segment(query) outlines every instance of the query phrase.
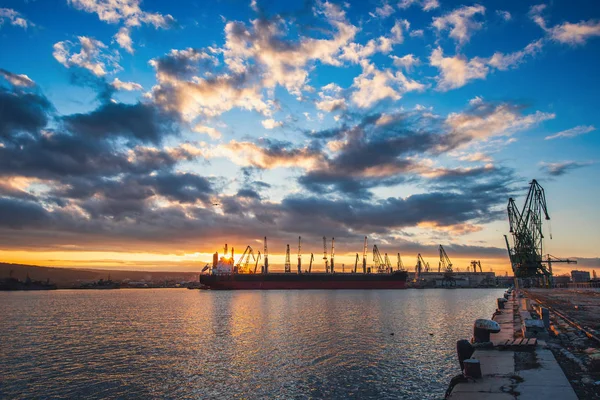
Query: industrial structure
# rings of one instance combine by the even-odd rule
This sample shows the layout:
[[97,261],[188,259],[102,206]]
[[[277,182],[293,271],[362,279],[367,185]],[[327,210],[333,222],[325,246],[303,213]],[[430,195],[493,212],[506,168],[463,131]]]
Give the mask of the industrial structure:
[[551,267],[552,263],[576,263],[576,260],[564,260],[548,255],[546,260],[543,259],[543,241],[542,220],[551,220],[547,208],[544,189],[535,179],[530,182],[529,190],[523,207],[520,211],[513,198],[509,198],[507,209],[510,229],[513,240],[513,246],[511,247],[507,236],[504,235],[511,264],[515,277],[541,281],[544,286],[552,286],[552,272]]

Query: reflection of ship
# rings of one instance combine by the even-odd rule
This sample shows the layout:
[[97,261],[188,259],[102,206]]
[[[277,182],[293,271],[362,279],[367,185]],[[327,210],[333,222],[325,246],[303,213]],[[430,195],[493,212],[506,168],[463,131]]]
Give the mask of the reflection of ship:
[[244,262],[246,251],[238,263],[234,265],[233,248],[231,256],[226,255],[218,259],[218,253],[214,254],[212,268],[205,268],[200,276],[200,283],[212,289],[229,290],[258,289],[263,290],[278,289],[405,289],[408,275],[407,271],[400,271],[384,270],[383,272],[371,273],[371,268],[365,268],[363,274],[355,271],[348,273],[334,273],[332,257],[332,264],[325,273],[316,273],[310,272],[312,264],[312,256],[309,270],[301,273],[299,265],[297,273],[291,273],[289,266],[289,256],[286,262],[286,273],[269,273],[267,258],[258,273],[258,260],[254,269],[248,269],[248,262]]
[[0,290],[4,291],[25,290],[53,290],[57,289],[57,285],[50,283],[48,279],[46,282],[40,281],[35,281],[30,278],[28,273],[24,282],[12,277],[12,269],[8,278],[0,279]]
[[119,289],[122,283],[118,282],[112,281],[109,275],[107,280],[101,279],[97,281],[89,283],[82,284],[79,288],[82,289]]

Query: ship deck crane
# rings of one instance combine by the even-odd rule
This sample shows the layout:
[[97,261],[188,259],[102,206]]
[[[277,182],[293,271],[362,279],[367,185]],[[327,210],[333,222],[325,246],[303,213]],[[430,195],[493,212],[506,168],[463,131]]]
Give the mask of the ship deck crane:
[[390,260],[387,253],[385,253],[384,258],[385,263],[386,267],[386,272],[391,273],[393,270],[393,268]]
[[441,244],[439,247],[439,254],[440,258],[438,272],[441,272],[441,270],[446,273],[451,273],[453,272],[452,268],[452,264],[445,250]]
[[253,250],[251,246],[247,246],[245,250],[235,266],[235,271],[237,271],[237,273],[249,273],[249,266],[250,258],[255,259],[253,252]]
[[331,273],[334,273],[334,259],[335,255],[334,242],[334,238],[332,238],[331,245],[331,260],[330,267]]
[[315,254],[311,253],[309,265],[308,272],[311,273],[313,261],[314,261],[314,255]]
[[298,274],[301,274],[301,236],[299,236],[298,245],[298,259],[297,270]]
[[256,261],[254,269],[254,272],[256,275],[257,271],[258,264],[261,258],[261,253],[259,250],[258,253],[256,257]]
[[429,272],[429,263],[425,261],[422,257],[420,253],[418,253],[417,259],[417,263],[415,267],[415,270],[416,274],[415,279],[418,279],[419,277],[422,272]]
[[366,235],[364,239],[363,256],[362,263],[363,273],[364,275],[367,271],[367,266],[366,268],[367,262],[367,237]]
[[287,244],[286,253],[285,263],[284,270],[285,273],[290,273],[291,271],[290,253],[290,249],[289,244]]
[[380,273],[386,272],[385,271],[386,266],[385,261],[382,257],[378,249],[377,245],[373,245],[373,257],[374,267],[377,268],[377,272]]
[[267,238],[265,235],[264,240],[264,273],[268,273],[268,261],[267,242]]
[[324,259],[326,273],[330,272],[329,271],[329,267],[327,253],[326,237],[324,235],[323,240],[323,261]]
[[400,253],[397,253],[397,267],[399,271],[403,271],[405,268],[401,258]]
[[356,253],[355,264],[354,269],[354,273],[358,272],[357,271],[357,268],[359,259],[359,255],[360,254]]

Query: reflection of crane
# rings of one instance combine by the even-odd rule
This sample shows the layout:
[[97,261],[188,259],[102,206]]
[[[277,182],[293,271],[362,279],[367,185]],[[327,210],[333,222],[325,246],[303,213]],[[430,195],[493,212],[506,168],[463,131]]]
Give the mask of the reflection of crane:
[[390,259],[389,258],[387,253],[385,253],[384,259],[386,267],[386,272],[390,273],[393,270]]
[[405,268],[402,261],[400,254],[401,253],[397,253],[397,268],[399,271],[403,271]]
[[452,268],[452,264],[445,250],[441,244],[439,247],[439,252],[440,258],[438,272],[442,270],[447,273],[451,273],[453,272]]
[[362,259],[363,265],[362,264],[363,269],[363,273],[365,273],[367,272],[366,268],[367,260],[366,262],[367,252],[367,236],[365,236],[364,240],[363,257],[363,261]]
[[356,257],[355,261],[354,272],[355,273],[357,272],[357,268],[359,259],[359,255],[360,254],[356,253]]
[[290,253],[290,249],[289,244],[287,244],[286,253],[285,264],[284,269],[285,267],[285,273],[289,273],[291,272]]
[[508,253],[515,276],[519,278],[525,278],[539,276],[543,276],[549,278],[551,275],[547,268],[542,263],[543,238],[542,225],[542,219],[551,220],[547,210],[544,190],[535,179],[530,182],[530,187],[522,211],[518,209],[513,198],[509,199],[507,209],[510,229],[513,239],[513,246],[512,250],[505,234]]
[[334,273],[334,259],[335,255],[334,246],[334,238],[332,238],[331,245],[331,263],[330,267],[331,273]]
[[261,258],[261,253],[259,250],[256,258],[256,261],[254,271],[254,272],[256,275],[257,271],[258,264]]
[[324,235],[323,240],[323,258],[325,265],[325,269],[328,274],[329,271],[329,267],[328,262],[327,251],[326,238]]
[[268,273],[268,262],[267,243],[267,238],[265,235],[264,240],[264,273]]
[[298,259],[297,270],[298,274],[301,274],[301,238],[299,235],[298,246]]
[[377,247],[377,245],[373,245],[373,259],[374,265],[373,263],[374,268],[377,268],[377,273],[381,273],[385,272],[386,264],[385,266],[385,261],[382,257]]
[[239,273],[249,273],[249,266],[250,258],[255,259],[251,246],[247,246],[245,250],[235,266],[235,270]]
[[311,255],[310,259],[308,272],[311,273],[313,261],[314,261],[314,255],[312,252]]

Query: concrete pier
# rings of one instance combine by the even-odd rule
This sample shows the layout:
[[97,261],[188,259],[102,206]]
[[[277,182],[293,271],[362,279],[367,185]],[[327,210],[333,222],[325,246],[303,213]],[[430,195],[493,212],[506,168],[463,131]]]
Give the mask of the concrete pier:
[[447,398],[464,400],[539,399],[574,400],[578,398],[551,351],[547,347],[544,339],[548,335],[542,320],[533,318],[529,300],[513,290],[508,297],[503,309],[497,310],[492,319],[501,326],[500,332],[490,334],[491,343],[477,348],[471,357],[480,361],[482,375],[481,379],[464,379],[453,387]]

